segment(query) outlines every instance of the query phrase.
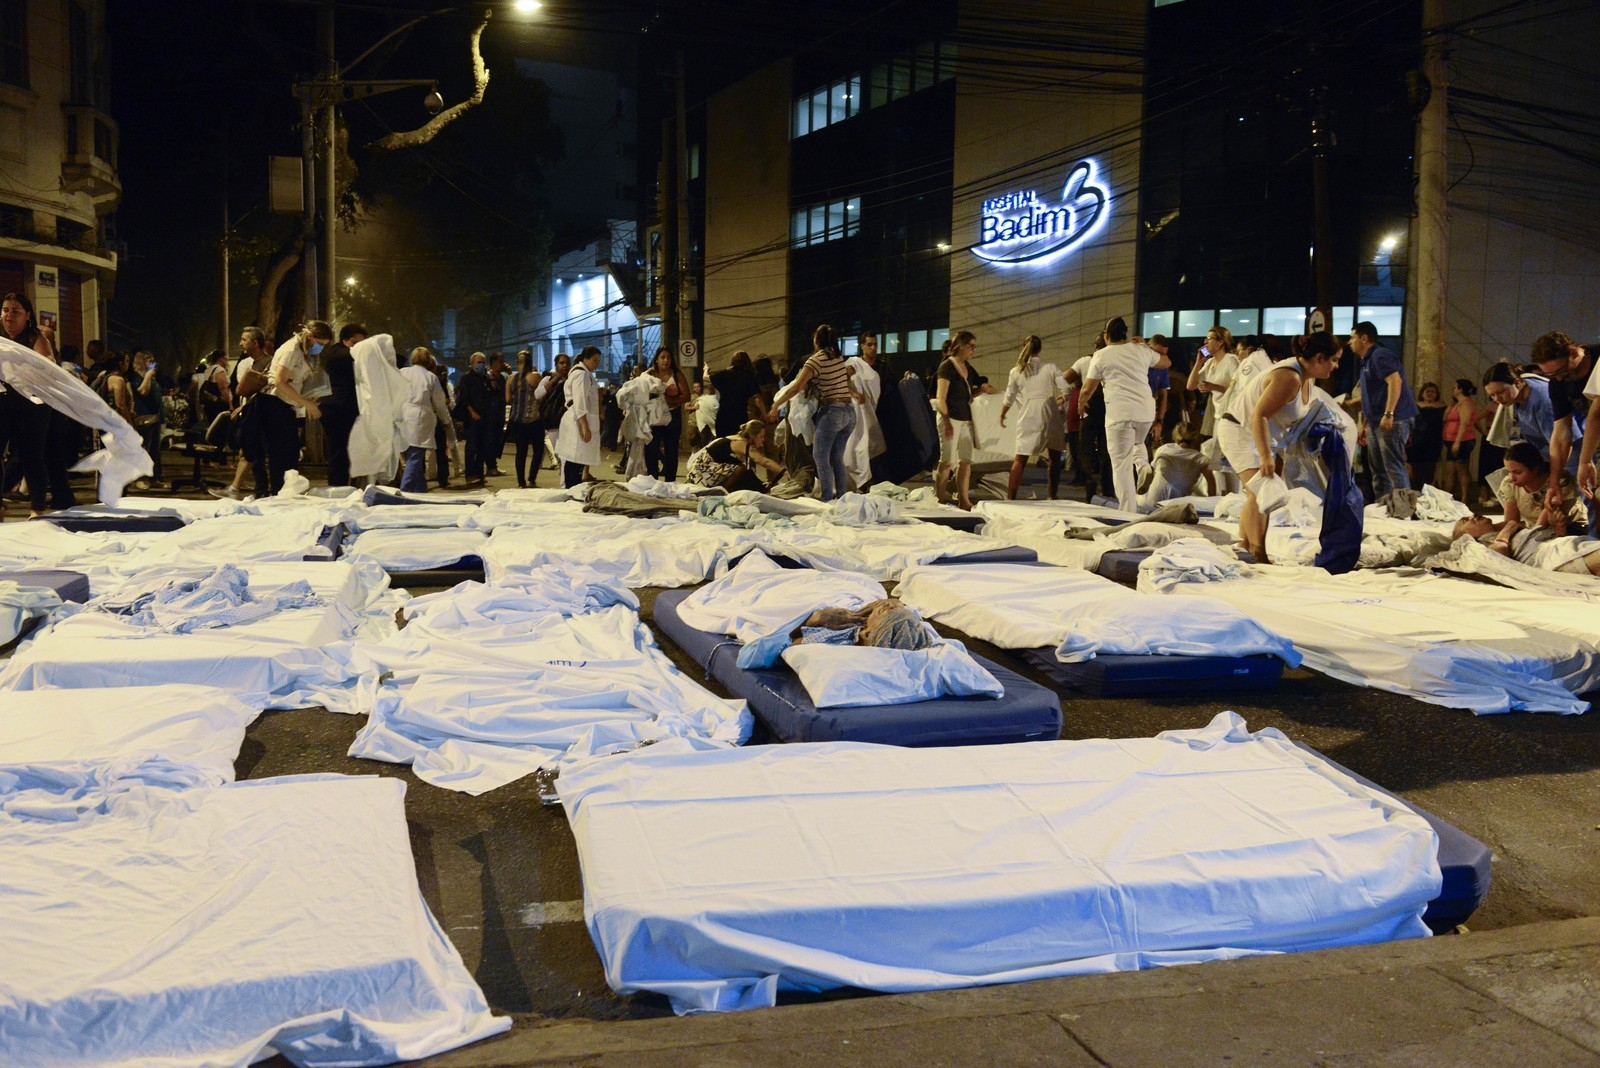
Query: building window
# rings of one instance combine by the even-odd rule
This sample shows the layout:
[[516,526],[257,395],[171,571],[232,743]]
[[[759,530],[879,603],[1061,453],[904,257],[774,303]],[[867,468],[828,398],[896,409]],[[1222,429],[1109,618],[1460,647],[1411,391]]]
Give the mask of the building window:
[[792,215],[791,238],[794,246],[811,245],[854,236],[860,231],[860,197],[854,197],[818,205],[813,205],[795,210]]
[[29,87],[27,0],[0,0],[0,82],[24,88]]
[[1236,337],[1241,337],[1256,334],[1259,318],[1257,309],[1219,309],[1218,324],[1225,327]]
[[860,114],[864,110],[881,106],[954,77],[956,55],[954,46],[947,42],[925,42],[914,51],[874,66],[864,74],[856,73],[798,97],[794,103],[793,138],[798,138]]
[[1264,309],[1261,324],[1262,332],[1269,333],[1283,337],[1292,337],[1302,334],[1305,328],[1307,312],[1304,307],[1273,307]]
[[853,74],[800,97],[795,101],[793,138],[798,138],[854,116],[862,109],[861,75]]
[[1175,334],[1175,313],[1172,311],[1144,312],[1141,317],[1141,335],[1148,338],[1156,335],[1171,336]]
[[1205,335],[1216,322],[1214,309],[1180,310],[1178,312],[1178,320],[1177,335],[1185,337]]
[[701,146],[695,144],[688,147],[688,177],[691,181],[701,178]]

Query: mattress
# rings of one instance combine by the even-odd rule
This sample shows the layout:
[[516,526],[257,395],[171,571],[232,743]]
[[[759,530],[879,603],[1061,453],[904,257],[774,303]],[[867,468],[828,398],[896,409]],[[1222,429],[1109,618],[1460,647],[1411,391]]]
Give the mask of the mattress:
[[735,663],[740,643],[725,636],[698,630],[685,624],[676,610],[690,591],[673,590],[658,595],[653,608],[655,624],[735,696],[746,699],[751,710],[777,738],[785,742],[862,741],[904,746],[937,746],[987,744],[1056,738],[1062,724],[1059,698],[1054,693],[1001,666],[979,657],[972,657],[1005,688],[1004,698],[952,697],[900,705],[817,709],[800,680],[789,670],[744,670]]
[[57,570],[19,570],[15,571],[0,571],[0,582],[15,582],[20,586],[52,589],[63,602],[83,603],[88,600],[90,593],[89,580],[85,575],[76,572]]
[[187,791],[147,790],[129,794],[110,812],[87,814],[72,822],[0,821],[0,855],[5,855],[0,913],[0,1063],[46,1068],[95,1064],[247,1064],[279,1052],[297,1066],[378,1065],[428,1056],[507,1030],[511,1021],[490,1015],[484,996],[421,898],[407,829],[402,782],[370,777],[306,776]]
[[[452,527],[440,528],[406,528],[366,529],[343,547],[342,554],[352,562],[370,561],[390,572],[413,572],[433,570],[482,570],[481,553],[489,538],[483,532]],[[474,566],[464,563],[470,558]]]
[[1221,654],[1213,656],[1101,655],[1083,662],[1062,663],[1051,646],[1018,651],[1023,659],[1054,682],[1095,697],[1115,697],[1148,694],[1178,694],[1203,691],[1243,692],[1274,689],[1281,679],[1284,665],[1279,657],[1268,655],[1237,656]]
[[186,520],[175,512],[167,510],[148,512],[130,512],[105,510],[78,512],[69,510],[50,513],[38,517],[39,521],[48,522],[63,530],[80,533],[91,532],[166,532],[179,529],[186,525]]
[[1419,815],[1269,730],[1251,735],[1234,713],[1221,713],[1209,727],[1151,738],[917,749],[846,743],[697,752],[675,742],[566,769],[556,784],[575,836],[584,875],[585,918],[614,990],[664,993],[680,1013],[771,1005],[781,990],[814,991],[846,986],[893,992],[975,985],[1427,936],[1422,914],[1441,889],[1436,833]]

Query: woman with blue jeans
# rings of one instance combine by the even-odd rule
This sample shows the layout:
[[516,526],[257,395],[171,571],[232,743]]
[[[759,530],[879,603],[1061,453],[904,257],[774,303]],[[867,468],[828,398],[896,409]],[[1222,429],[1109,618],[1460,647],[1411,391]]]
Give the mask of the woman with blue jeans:
[[855,369],[846,363],[838,350],[836,335],[831,326],[824,324],[817,327],[813,335],[814,352],[807,360],[793,380],[773,398],[774,409],[815,382],[815,392],[818,399],[813,450],[822,501],[832,501],[849,489],[850,484],[845,462],[846,449],[856,418],[853,403],[859,398],[851,382]]

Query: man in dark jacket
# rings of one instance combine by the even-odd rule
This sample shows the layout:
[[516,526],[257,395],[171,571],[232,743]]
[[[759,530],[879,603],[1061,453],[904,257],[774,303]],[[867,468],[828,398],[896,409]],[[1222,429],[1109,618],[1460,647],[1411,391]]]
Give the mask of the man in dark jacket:
[[358,414],[354,365],[351,349],[368,335],[363,325],[351,323],[341,328],[338,342],[327,347],[321,355],[331,392],[320,403],[321,423],[325,439],[328,481],[329,486],[345,486],[350,484],[349,438]]
[[465,443],[465,473],[467,486],[483,485],[485,480],[485,460],[492,441],[492,416],[491,401],[492,385],[488,375],[486,355],[481,351],[472,353],[468,373],[462,376],[458,388],[457,406],[454,414]]

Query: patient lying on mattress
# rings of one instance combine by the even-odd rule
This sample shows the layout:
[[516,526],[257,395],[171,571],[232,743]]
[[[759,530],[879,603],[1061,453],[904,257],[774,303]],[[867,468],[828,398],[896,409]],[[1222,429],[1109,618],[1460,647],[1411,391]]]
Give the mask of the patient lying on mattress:
[[1453,537],[1469,536],[1494,552],[1523,564],[1544,570],[1570,574],[1600,576],[1600,540],[1557,533],[1557,528],[1542,526],[1518,529],[1508,523],[1503,526],[1484,516],[1472,516],[1458,521],[1453,530]]
[[937,640],[915,610],[894,598],[884,598],[855,608],[827,607],[817,609],[790,633],[791,644],[857,645],[913,651],[928,648]]

